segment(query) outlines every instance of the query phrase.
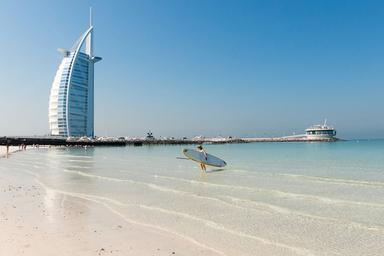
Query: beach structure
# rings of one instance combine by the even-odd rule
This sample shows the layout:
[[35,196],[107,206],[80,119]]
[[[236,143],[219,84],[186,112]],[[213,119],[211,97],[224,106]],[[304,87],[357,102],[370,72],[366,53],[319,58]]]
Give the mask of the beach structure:
[[154,140],[155,139],[152,132],[150,130],[147,134],[146,138],[144,139],[149,140]]
[[279,137],[275,137],[245,138],[241,138],[246,142],[333,142],[341,140],[336,137],[336,131],[334,127],[327,125],[327,120],[322,124],[313,125],[305,130],[305,133],[301,134],[296,134],[287,136]]
[[79,137],[81,136],[94,137],[94,64],[102,59],[93,55],[93,45],[94,29],[92,25],[92,15],[90,15],[90,26],[75,43],[70,50],[62,49],[57,49],[64,56],[58,68],[52,84],[49,101],[49,123],[51,135],[68,137],[71,136]]
[[336,134],[336,130],[332,127],[327,125],[327,120],[325,120],[323,124],[314,125],[306,129],[306,137],[309,139],[324,139],[328,140],[335,139]]

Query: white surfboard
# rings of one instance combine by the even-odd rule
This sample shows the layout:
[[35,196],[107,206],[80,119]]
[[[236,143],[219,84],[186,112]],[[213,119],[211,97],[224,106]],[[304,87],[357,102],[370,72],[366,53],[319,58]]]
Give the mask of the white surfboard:
[[208,165],[216,167],[222,167],[226,166],[226,162],[223,160],[210,154],[207,154],[207,160],[206,158],[204,154],[204,153],[201,152],[193,149],[183,149],[183,153],[188,159],[201,163],[205,163],[203,164]]

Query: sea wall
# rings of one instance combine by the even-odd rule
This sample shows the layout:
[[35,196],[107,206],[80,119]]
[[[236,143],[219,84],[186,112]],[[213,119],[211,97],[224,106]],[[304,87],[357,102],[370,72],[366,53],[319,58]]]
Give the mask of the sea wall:
[[332,142],[340,140],[336,138],[326,139],[319,139],[297,138],[283,138],[285,137],[277,138],[221,138],[201,139],[197,140],[193,139],[124,139],[110,138],[106,139],[72,138],[68,139],[63,137],[0,137],[0,146],[32,146],[30,145],[38,146],[131,146],[154,145],[185,145],[210,144],[243,143],[270,142]]

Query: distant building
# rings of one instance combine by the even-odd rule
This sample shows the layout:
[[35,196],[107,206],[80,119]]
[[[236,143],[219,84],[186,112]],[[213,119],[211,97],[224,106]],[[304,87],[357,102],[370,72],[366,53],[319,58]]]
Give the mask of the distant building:
[[336,130],[331,126],[329,126],[328,127],[327,122],[325,119],[324,124],[314,125],[306,129],[306,135],[307,139],[318,140],[324,139],[328,140],[331,139],[335,139],[336,134]]
[[94,137],[94,64],[102,59],[93,55],[93,27],[91,22],[90,26],[86,32],[77,40],[71,50],[59,49],[63,57],[55,76],[51,89],[49,103],[49,123],[51,135],[64,136],[83,136]]

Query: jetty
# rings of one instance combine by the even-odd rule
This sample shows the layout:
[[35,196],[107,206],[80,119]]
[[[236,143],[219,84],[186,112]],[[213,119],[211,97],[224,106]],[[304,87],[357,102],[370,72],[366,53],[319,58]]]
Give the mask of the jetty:
[[126,145],[124,141],[118,141],[120,140],[112,141],[102,141],[90,139],[85,140],[83,139],[71,140],[67,138],[61,137],[0,137],[0,146],[124,146]]
[[95,138],[79,137],[81,138],[73,137],[61,137],[48,136],[44,137],[0,137],[0,146],[64,146],[68,147],[83,146],[132,146],[155,145],[187,145],[210,144],[229,144],[267,142],[332,142],[340,140],[336,138],[326,139],[317,139],[301,137],[282,137],[260,138],[234,138],[230,137],[226,138],[195,138],[191,139],[185,138],[180,139],[174,138],[162,138],[158,139],[154,138],[128,138],[122,137],[118,138],[112,137],[103,137]]
[[199,140],[191,139],[150,139],[144,138],[130,139],[122,138],[124,137],[116,138],[111,137],[105,138],[87,138],[85,137],[77,138],[55,137],[0,137],[0,146],[70,146],[131,146],[154,145],[186,145],[190,144],[194,145],[206,143],[214,144],[233,143],[246,143],[246,141],[239,139],[211,140],[209,139],[197,139]]
[[340,141],[340,139],[335,137],[329,138],[317,138],[299,137],[269,137],[265,138],[242,138],[243,141],[249,143],[254,142],[333,142]]
[[185,137],[181,138],[170,137],[170,138],[163,137],[155,138],[150,130],[145,137],[136,138],[124,137],[77,137],[49,136],[15,137],[0,137],[0,146],[7,146],[7,150],[11,146],[19,146],[25,149],[26,146],[65,146],[69,147],[80,146],[132,146],[155,145],[187,145],[210,144],[229,144],[267,142],[333,142],[341,140],[336,137],[336,130],[332,127],[327,125],[327,121],[325,119],[324,124],[318,125],[314,125],[305,130],[305,134],[293,135],[281,137],[241,138],[230,136],[226,137],[221,136],[208,138],[201,135],[190,138]]

